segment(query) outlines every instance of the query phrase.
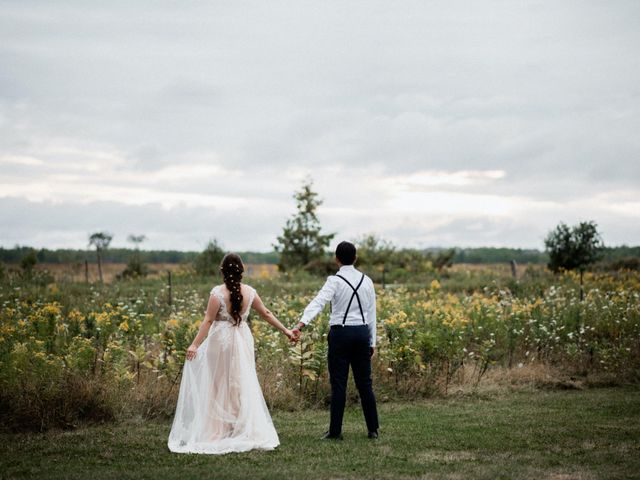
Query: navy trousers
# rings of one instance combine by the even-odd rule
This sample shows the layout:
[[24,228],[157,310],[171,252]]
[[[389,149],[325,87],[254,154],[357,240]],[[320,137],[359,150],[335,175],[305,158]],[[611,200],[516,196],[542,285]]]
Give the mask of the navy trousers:
[[331,326],[328,336],[328,365],[331,388],[330,426],[329,435],[336,436],[341,433],[345,405],[348,376],[350,365],[353,372],[355,383],[358,390],[368,431],[377,431],[379,427],[375,396],[372,389],[370,344],[369,331],[366,325],[360,326]]

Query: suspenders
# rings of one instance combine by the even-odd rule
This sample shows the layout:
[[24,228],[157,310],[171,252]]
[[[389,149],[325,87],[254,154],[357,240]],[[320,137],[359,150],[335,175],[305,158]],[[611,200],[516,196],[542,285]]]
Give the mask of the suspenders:
[[360,299],[357,291],[361,285],[364,279],[365,275],[363,273],[358,285],[354,288],[352,284],[344,277],[339,274],[335,275],[340,278],[346,282],[353,291],[352,295],[350,299],[343,318],[342,325],[343,326],[345,325],[346,319],[354,297],[357,299],[358,304],[359,308],[362,318],[363,324],[366,324],[362,307]]

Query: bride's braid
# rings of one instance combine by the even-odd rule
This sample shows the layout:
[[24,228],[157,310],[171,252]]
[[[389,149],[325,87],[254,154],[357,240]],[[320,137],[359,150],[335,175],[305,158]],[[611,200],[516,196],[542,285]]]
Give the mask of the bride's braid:
[[225,284],[230,293],[231,307],[231,311],[229,312],[235,321],[235,325],[239,324],[241,320],[241,314],[243,299],[241,288],[241,282],[244,269],[240,256],[234,253],[228,253],[223,258],[220,267]]

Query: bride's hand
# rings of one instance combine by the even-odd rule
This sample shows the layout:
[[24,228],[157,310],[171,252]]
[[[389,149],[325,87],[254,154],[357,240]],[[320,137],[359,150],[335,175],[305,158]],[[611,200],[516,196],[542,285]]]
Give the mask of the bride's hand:
[[192,344],[188,347],[186,355],[187,360],[191,360],[196,357],[197,347]]
[[291,330],[287,329],[286,329],[284,333],[289,339],[292,343],[297,343],[297,338]]

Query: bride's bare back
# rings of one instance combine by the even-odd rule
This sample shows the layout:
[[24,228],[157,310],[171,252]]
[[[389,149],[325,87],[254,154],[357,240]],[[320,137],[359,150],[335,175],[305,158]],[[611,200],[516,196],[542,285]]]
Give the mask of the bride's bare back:
[[[249,302],[253,303],[252,289],[250,286],[243,284],[240,285],[243,298],[242,308],[240,312],[243,316],[248,311],[250,307]],[[230,308],[231,306],[231,300],[230,293],[228,289],[225,284],[222,284],[217,286],[217,287],[222,295],[222,298],[224,302],[224,306],[228,306],[228,313],[231,314]],[[222,304],[220,308],[223,308]]]

